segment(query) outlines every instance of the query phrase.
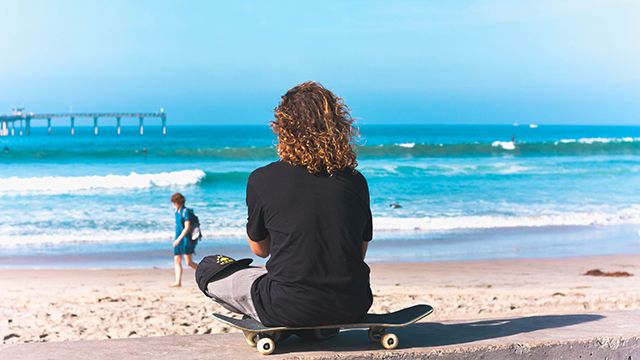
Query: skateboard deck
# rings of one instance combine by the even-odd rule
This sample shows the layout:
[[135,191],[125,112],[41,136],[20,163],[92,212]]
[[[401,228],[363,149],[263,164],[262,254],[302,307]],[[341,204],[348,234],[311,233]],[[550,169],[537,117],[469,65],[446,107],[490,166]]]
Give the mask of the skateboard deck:
[[381,343],[384,348],[389,349],[395,349],[398,344],[398,339],[396,335],[391,333],[386,333],[385,329],[389,328],[406,326],[416,322],[432,313],[434,309],[430,306],[425,304],[416,305],[394,312],[382,314],[368,314],[360,321],[354,323],[305,327],[268,327],[251,318],[242,319],[238,319],[215,313],[212,315],[218,320],[228,325],[242,330],[249,345],[256,346],[259,352],[266,355],[271,354],[275,349],[275,343],[285,333],[294,333],[297,331],[314,331],[319,339],[322,330],[331,329],[338,331],[341,329],[358,329],[369,328],[368,333],[370,340]]

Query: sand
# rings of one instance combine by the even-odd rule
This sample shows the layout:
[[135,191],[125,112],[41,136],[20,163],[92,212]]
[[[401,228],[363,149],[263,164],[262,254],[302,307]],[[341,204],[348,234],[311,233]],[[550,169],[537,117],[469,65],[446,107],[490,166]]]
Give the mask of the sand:
[[[372,265],[372,286],[374,293],[373,312],[391,311],[417,303],[430,303],[436,311],[424,321],[465,320],[532,315],[593,313],[609,310],[631,310],[640,308],[640,254],[558,259],[504,260],[424,263],[380,263]],[[185,271],[185,286],[177,289],[167,287],[172,279],[172,269],[115,270],[0,270],[0,335],[5,343],[99,339],[189,334],[200,334],[236,331],[212,320],[210,312],[228,313],[201,293],[193,281],[193,270]],[[593,269],[609,272],[627,272],[633,276],[614,277],[583,275]]]

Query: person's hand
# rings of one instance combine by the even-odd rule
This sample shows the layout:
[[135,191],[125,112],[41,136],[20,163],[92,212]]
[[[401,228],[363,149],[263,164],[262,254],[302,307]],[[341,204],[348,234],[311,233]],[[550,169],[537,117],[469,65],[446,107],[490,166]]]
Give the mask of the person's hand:
[[176,247],[180,244],[180,240],[176,239],[173,243],[173,247],[175,248]]

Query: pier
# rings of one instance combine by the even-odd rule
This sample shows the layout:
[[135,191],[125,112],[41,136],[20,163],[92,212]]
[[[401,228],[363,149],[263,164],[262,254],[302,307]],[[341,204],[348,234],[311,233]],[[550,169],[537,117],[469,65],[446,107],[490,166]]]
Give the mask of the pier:
[[144,120],[148,118],[155,119],[160,119],[163,136],[167,133],[166,123],[167,115],[162,107],[159,112],[118,112],[96,113],[92,112],[48,113],[42,113],[38,114],[31,112],[26,112],[21,108],[17,108],[7,115],[0,115],[0,136],[24,136],[30,136],[33,122],[46,121],[47,130],[47,134],[52,135],[52,119],[68,119],[70,126],[70,134],[75,136],[75,120],[79,118],[86,118],[93,119],[93,135],[99,135],[99,121],[108,119],[115,120],[116,134],[121,136],[121,129],[122,119],[138,119],[139,135],[144,135]]

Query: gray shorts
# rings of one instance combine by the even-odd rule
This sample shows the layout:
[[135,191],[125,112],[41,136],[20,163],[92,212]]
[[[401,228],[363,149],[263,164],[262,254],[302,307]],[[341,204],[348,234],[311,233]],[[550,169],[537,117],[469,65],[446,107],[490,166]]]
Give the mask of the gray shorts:
[[251,288],[254,281],[268,272],[264,267],[248,267],[236,271],[225,277],[209,283],[207,287],[207,292],[212,299],[228,310],[240,314],[247,315],[256,320],[260,321],[251,297]]

